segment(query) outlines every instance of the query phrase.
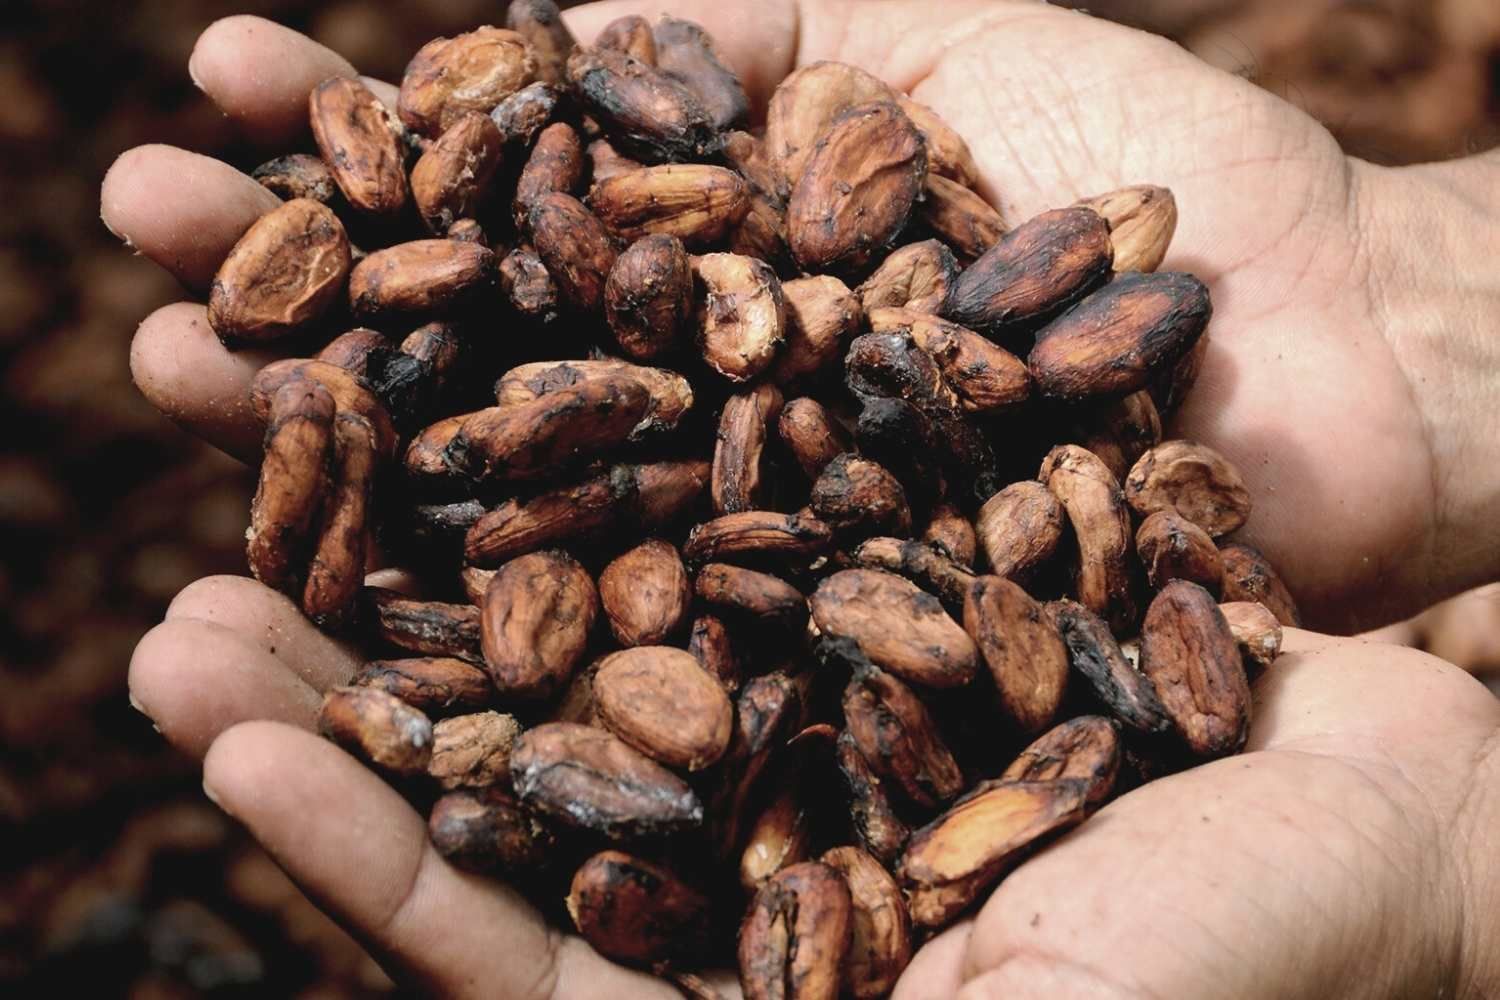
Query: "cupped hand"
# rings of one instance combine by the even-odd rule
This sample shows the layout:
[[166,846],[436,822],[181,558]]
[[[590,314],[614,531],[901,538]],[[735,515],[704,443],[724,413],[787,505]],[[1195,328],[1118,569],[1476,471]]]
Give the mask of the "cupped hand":
[[[1315,620],[1348,624],[1393,615],[1492,570],[1486,477],[1462,475],[1484,457],[1495,411],[1467,370],[1489,358],[1478,294],[1446,257],[1466,250],[1441,221],[1457,202],[1481,213],[1472,175],[1380,171],[1342,156],[1326,132],[1289,105],[1202,65],[1169,43],[1044,5],[1023,2],[605,3],[569,12],[582,39],[620,13],[669,9],[707,25],[759,100],[794,66],[829,57],[862,65],[935,108],[970,140],[991,198],[1012,221],[1128,183],[1161,183],[1175,190],[1182,222],[1167,265],[1208,279],[1217,307],[1203,376],[1177,431],[1220,448],[1241,466],[1258,505],[1248,536],[1276,561]],[[1469,844],[1496,795],[1470,789],[1477,768],[1495,778],[1495,707],[1470,683],[1429,659],[1380,647],[1305,638],[1259,688],[1253,752],[1130,793],[1008,879],[977,918],[928,944],[901,985],[904,995],[1190,995],[1421,995],[1427,985],[1466,987],[1479,922]],[[323,905],[353,928],[401,978],[443,994],[539,997],[670,994],[662,984],[606,963],[580,942],[554,933],[512,892],[453,870],[426,845],[423,821],[376,778],[309,732],[321,689],[350,675],[355,654],[313,631],[284,599],[246,580],[211,579],[190,587],[136,652],[133,694],[171,740],[205,756],[205,785]],[[234,168],[181,150],[146,146],[123,155],[104,182],[103,217],[114,231],[200,293],[233,242],[275,199]],[[249,379],[269,355],[222,349],[197,304],[177,303],[145,320],[131,350],[138,385],[168,416],[239,456],[255,455],[260,431],[246,401]],[[295,138],[305,127],[305,94],[318,79],[355,70],[316,43],[256,18],[220,21],[201,38],[189,68],[219,106],[268,144]],[[1461,303],[1441,311],[1422,297],[1438,291]]]

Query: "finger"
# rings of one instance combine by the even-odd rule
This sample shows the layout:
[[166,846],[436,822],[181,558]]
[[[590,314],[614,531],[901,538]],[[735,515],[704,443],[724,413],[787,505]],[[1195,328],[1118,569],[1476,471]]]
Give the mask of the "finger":
[[318,693],[345,682],[363,665],[364,659],[356,649],[329,636],[313,626],[289,598],[246,576],[212,576],[195,581],[178,594],[166,612],[166,621],[203,621],[234,632],[241,640],[279,659],[291,672]]
[[607,963],[579,942],[564,943],[532,907],[507,887],[454,870],[428,845],[426,824],[405,800],[363,766],[331,744],[294,727],[273,723],[245,723],[221,735],[204,761],[204,791],[230,815],[242,822],[307,894],[370,946],[399,980],[433,995],[460,997],[500,996],[537,1000],[608,996],[675,996],[663,983]]
[[318,83],[332,76],[356,76],[354,68],[340,55],[300,33],[260,17],[239,14],[216,21],[205,30],[196,43],[187,68],[192,79],[220,109],[257,142],[269,144],[293,140],[308,131],[308,94]]
[[209,326],[204,306],[179,302],[157,310],[139,325],[132,344],[130,361],[133,380],[147,400],[184,429],[247,463],[256,463],[261,452],[263,428],[250,403],[250,386],[257,371],[280,355],[261,349],[227,350]]
[[964,920],[943,931],[920,948],[900,978],[892,995],[892,1000],[947,1000],[957,995],[963,983],[964,961],[973,927],[973,920]]
[[127,151],[113,162],[101,186],[101,216],[107,228],[126,243],[164,268],[191,290],[205,291],[225,256],[253,222],[280,204],[280,200],[263,186],[224,162],[166,145],[144,145]]
[[131,660],[128,677],[132,703],[142,710],[173,745],[194,756],[202,756],[218,735],[231,726],[247,720],[270,719],[311,730],[322,700],[317,691],[289,670],[286,664],[233,629],[206,621],[174,620],[158,625],[139,641]]

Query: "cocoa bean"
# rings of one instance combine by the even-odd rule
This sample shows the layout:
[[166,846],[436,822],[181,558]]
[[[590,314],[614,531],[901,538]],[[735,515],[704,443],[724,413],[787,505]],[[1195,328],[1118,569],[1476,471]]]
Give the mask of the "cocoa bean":
[[976,578],[969,590],[963,608],[964,628],[974,639],[990,671],[1005,715],[1016,722],[1023,732],[1037,733],[1051,724],[1061,706],[1068,680],[1069,660],[1067,650],[1056,628],[1043,613],[1043,607],[1012,581],[995,575]]
[[352,621],[366,568],[366,545],[369,532],[368,515],[374,489],[378,456],[374,430],[365,418],[354,412],[339,413],[334,421],[331,463],[332,487],[322,507],[320,534],[309,561],[301,601],[302,610],[314,623],[327,630],[339,630]]
[[727,693],[733,695],[739,690],[741,678],[741,668],[736,655],[733,641],[723,620],[711,615],[701,615],[694,619],[690,631],[688,652],[697,659],[701,667],[717,680]]
[[789,775],[789,782],[774,794],[770,802],[755,819],[750,827],[746,845],[741,855],[739,873],[741,887],[752,893],[779,871],[791,865],[807,861],[809,857],[812,821],[802,801],[800,785],[795,775]]
[[534,55],[537,79],[555,87],[566,83],[566,62],[578,44],[562,17],[558,5],[552,0],[512,0],[508,6],[506,21],[507,27],[525,39]]
[[733,723],[733,708],[721,685],[703,669],[690,653],[666,646],[639,646],[603,658],[594,677],[593,696],[600,721],[628,744],[667,766],[697,772],[721,759],[728,747]]
[[839,993],[844,958],[849,946],[853,917],[850,890],[839,871],[818,862],[806,862],[785,868],[759,888],[741,928],[738,948],[740,979],[746,1000],[835,1000]]
[[640,965],[694,952],[705,934],[711,900],[663,866],[614,850],[607,850],[590,857],[574,874],[566,901],[568,911],[579,934],[600,954],[612,960]]
[[1089,683],[1099,702],[1124,724],[1140,732],[1159,733],[1169,728],[1171,723],[1150,679],[1139,671],[1115,639],[1104,620],[1076,602],[1064,600],[1048,603],[1047,613],[1067,646],[1071,667]]
[[1248,492],[1237,469],[1219,453],[1203,445],[1179,440],[1165,442],[1144,453],[1130,471],[1124,483],[1126,500],[1143,518],[1159,511],[1174,511],[1215,539],[1239,528],[1249,519],[1251,504]]
[[478,664],[482,664],[480,612],[475,606],[417,600],[388,589],[366,586],[361,595],[371,613],[368,622],[375,638],[392,646],[425,656],[454,657]]
[[930,174],[926,179],[920,211],[922,222],[962,260],[973,261],[995,246],[1005,234],[1006,226],[1001,214],[979,195],[961,183],[936,174]]
[[850,441],[846,432],[817,400],[809,397],[799,397],[788,402],[783,408],[778,427],[781,438],[809,480],[816,480],[825,466],[837,456],[850,450]]
[[930,174],[949,179],[969,188],[974,188],[979,181],[979,171],[967,142],[930,107],[907,97],[898,95],[897,100],[900,107],[921,133],[927,146]]
[[707,365],[733,382],[749,381],[769,367],[785,340],[786,310],[781,285],[773,270],[762,261],[729,253],[713,253],[692,259],[699,345]]
[[358,379],[367,379],[368,375],[381,369],[385,360],[394,349],[392,343],[383,333],[367,328],[355,328],[333,339],[316,354],[314,359],[343,369]]
[[338,193],[338,187],[328,166],[317,155],[298,153],[275,158],[260,165],[251,172],[250,176],[285,201],[304,198],[330,205]]
[[1136,533],[1136,548],[1151,587],[1159,589],[1172,579],[1182,579],[1197,583],[1217,595],[1223,576],[1223,563],[1218,549],[1206,531],[1173,510],[1164,509],[1152,514],[1143,521]]
[[865,850],[887,866],[894,863],[911,832],[894,810],[881,778],[872,771],[853,736],[846,730],[837,738],[836,759],[849,794],[851,817],[855,832]]
[[630,436],[632,440],[675,429],[694,404],[694,393],[687,379],[673,371],[636,365],[616,360],[586,360],[566,362],[540,362],[521,365],[506,372],[496,384],[496,397],[501,406],[519,405],[585,382],[626,376],[641,384],[650,395],[646,412]]
[[431,144],[412,169],[410,181],[413,200],[430,232],[444,235],[456,221],[471,217],[487,192],[490,182],[500,165],[503,151],[503,136],[487,114],[470,112],[460,117]]
[[601,604],[615,639],[624,647],[659,645],[680,630],[686,619],[691,599],[691,584],[681,558],[673,544],[657,539],[651,539],[625,552],[608,564],[599,576],[598,587]]
[[584,109],[605,127],[614,146],[626,155],[646,163],[679,162],[707,157],[717,152],[723,145],[710,114],[687,87],[646,63],[627,54],[606,49],[577,49],[567,61],[567,78]]
[[433,750],[426,772],[447,792],[463,788],[484,788],[510,785],[510,755],[522,729],[513,716],[490,711],[461,715],[439,721],[433,727]]
[[429,715],[470,712],[486,707],[494,700],[495,689],[483,670],[463,659],[431,656],[371,661],[356,673],[349,683],[384,690]]
[[1121,746],[1115,724],[1102,716],[1081,716],[1053,727],[1026,747],[1001,775],[998,782],[1033,782],[1072,778],[1084,782],[1087,805],[1097,809],[1107,800],[1114,788],[1121,762]]
[[911,510],[904,490],[898,480],[878,464],[850,452],[836,457],[825,465],[813,485],[810,504],[817,516],[843,538],[856,540],[875,534],[891,534],[901,537],[910,536],[912,526]]
[[712,467],[710,491],[715,513],[722,515],[741,513],[765,506],[762,463],[764,450],[770,427],[779,420],[784,398],[773,384],[763,384],[753,389],[733,395],[725,402],[721,413]]
[[503,565],[488,586],[481,615],[483,657],[491,678],[502,697],[537,700],[551,696],[566,684],[583,653],[599,607],[598,591],[586,571],[568,555],[556,551],[523,555]]
[[211,286],[207,311],[210,326],[226,345],[274,340],[305,331],[321,317],[339,296],[350,274],[351,260],[348,240],[340,220],[324,204],[308,199],[293,199],[258,219],[237,242],[218,269]]
[[546,323],[556,319],[560,305],[557,286],[538,255],[529,247],[518,247],[503,258],[499,266],[499,279],[502,292],[519,315],[536,322]]
[[974,524],[953,504],[945,501],[934,506],[928,516],[928,521],[921,538],[961,567],[972,570],[977,554],[978,540]]
[[576,131],[567,123],[557,122],[547,126],[540,132],[516,183],[515,194],[512,201],[514,221],[518,232],[526,232],[531,211],[545,195],[557,192],[571,195],[577,193],[583,181],[584,156],[582,143]]
[[955,798],[963,788],[963,776],[954,757],[943,740],[935,720],[913,691],[891,674],[876,667],[860,665],[845,690],[842,705],[846,729],[873,772],[899,790],[905,799],[920,807],[929,809]]
[[326,692],[318,716],[318,728],[321,733],[354,755],[383,771],[395,775],[411,775],[424,773],[432,754],[433,728],[426,715],[389,694],[369,687],[333,687]]
[[1224,567],[1222,597],[1225,602],[1255,601],[1266,606],[1283,626],[1298,628],[1302,625],[1300,613],[1290,592],[1276,570],[1262,554],[1248,545],[1236,543],[1221,546],[1220,552]]
[[742,221],[750,208],[748,186],[738,174],[726,168],[700,164],[668,164],[619,173],[594,184],[587,201],[592,209],[617,238],[630,242],[652,234],[676,235],[687,246],[700,249],[721,244],[729,232]]
[[1091,408],[1078,422],[1076,441],[1099,457],[1122,484],[1135,462],[1150,449],[1161,443],[1162,435],[1161,417],[1148,391],[1138,391],[1122,397],[1105,401]]
[[765,143],[770,156],[780,169],[779,192],[785,198],[801,176],[819,138],[838,115],[852,107],[874,101],[892,101],[897,96],[891,88],[869,73],[844,63],[820,61],[795,70],[776,87],[767,109]]
[[497,264],[494,253],[482,245],[445,239],[433,239],[408,242],[369,254],[354,267],[349,277],[350,306],[357,315],[370,316],[385,314],[440,313],[458,306],[493,286]]
[[407,204],[409,189],[405,167],[405,154],[401,127],[378,97],[356,78],[333,77],[320,83],[309,93],[309,114],[312,133],[321,155],[345,200],[357,210],[381,217],[395,217]]
[[1260,602],[1241,602],[1221,603],[1220,608],[1240,649],[1247,671],[1257,674],[1272,665],[1280,652],[1282,643],[1282,626],[1272,611]]
[[533,41],[533,47],[539,56],[538,71],[539,81],[525,86],[497,104],[490,115],[508,148],[516,152],[529,148],[543,129],[552,122],[561,109],[562,99],[557,87],[558,81],[548,79],[540,52]]
[[1115,629],[1126,631],[1134,624],[1137,612],[1128,564],[1132,548],[1129,512],[1117,481],[1100,459],[1079,446],[1063,445],[1053,449],[1044,461],[1039,476],[1066,511],[1077,547],[1075,584],[1078,601],[1110,622]]
[[1175,198],[1168,188],[1139,184],[1080,201],[1079,206],[1091,208],[1105,218],[1109,226],[1114,255],[1113,267],[1116,272],[1134,271],[1153,272],[1160,266],[1175,232],[1178,214]]
[[948,386],[954,391],[963,410],[970,413],[988,413],[1010,409],[1025,402],[1031,396],[1031,376],[1026,364],[1009,352],[983,337],[954,323],[907,309],[879,308],[869,314],[870,329],[877,333],[905,333],[936,362]]
[[870,315],[872,332],[882,332],[887,328],[875,324],[875,310],[894,308],[922,314],[936,314],[942,307],[961,270],[951,250],[939,240],[926,240],[905,246],[890,253],[880,265],[857,289],[864,311]]
[[676,776],[604,730],[571,723],[545,723],[523,733],[512,751],[511,766],[516,793],[522,803],[568,826],[617,840],[674,834],[702,823],[703,807],[691,789]]
[[1200,586],[1182,579],[1169,582],[1150,604],[1141,631],[1140,670],[1151,679],[1180,739],[1196,754],[1207,757],[1236,753],[1245,743],[1249,727],[1250,695],[1239,649],[1222,612],[1212,596]]
[[448,792],[434,803],[428,825],[429,836],[436,850],[455,866],[467,871],[480,873],[523,874],[545,867],[555,853],[555,835],[531,811],[523,807],[509,791],[494,786],[481,789],[462,789]]
[[615,245],[603,224],[580,201],[566,193],[555,191],[536,198],[526,219],[535,251],[556,285],[560,303],[578,313],[594,313],[602,306],[605,283],[616,259]]
[[854,564],[861,567],[883,570],[906,577],[925,590],[938,596],[948,608],[961,611],[970,587],[975,581],[974,574],[950,558],[945,551],[926,541],[885,537],[871,537],[861,543],[852,554]]
[[905,901],[896,882],[874,857],[855,847],[838,847],[825,852],[819,860],[842,874],[850,891],[852,906],[852,929],[850,946],[844,962],[843,987],[848,994],[861,1000],[887,996],[910,961],[912,950],[910,923]]
[[681,241],[673,234],[643,236],[618,256],[606,282],[604,300],[607,321],[621,350],[632,359],[645,361],[671,350],[686,326],[693,309],[693,278],[690,262]]
[[594,48],[611,50],[630,56],[651,67],[657,66],[657,48],[650,22],[640,15],[624,15],[610,22],[599,32],[593,43]]
[[810,600],[813,620],[825,635],[849,639],[876,665],[916,684],[937,688],[960,687],[972,680],[978,667],[978,648],[961,627],[945,612],[940,601],[899,576],[877,570],[856,569],[837,572],[822,582]]
[[700,600],[729,614],[789,635],[798,635],[805,628],[808,617],[808,603],[802,593],[784,581],[771,575],[721,563],[710,563],[701,568],[695,584],[695,591]]
[[814,380],[833,366],[849,341],[857,332],[863,321],[863,313],[858,300],[845,284],[832,276],[823,275],[784,282],[781,287],[786,307],[785,345],[771,376],[779,385],[795,384]]
[[401,121],[418,134],[436,138],[468,112],[490,113],[500,102],[537,78],[537,59],[526,38],[514,31],[485,26],[454,37],[433,39],[421,48],[407,66],[399,92],[398,111]]
[[711,37],[697,23],[663,15],[654,28],[657,68],[666,76],[682,84],[696,97],[708,113],[715,128],[720,131],[746,125],[750,111],[749,100],[737,75],[725,65]]

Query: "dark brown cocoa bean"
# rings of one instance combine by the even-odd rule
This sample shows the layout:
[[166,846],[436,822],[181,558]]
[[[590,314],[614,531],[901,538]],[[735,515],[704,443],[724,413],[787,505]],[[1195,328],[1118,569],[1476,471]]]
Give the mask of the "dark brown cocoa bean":
[[741,928],[738,949],[741,986],[746,1000],[837,1000],[845,956],[849,946],[853,916],[849,887],[838,871],[818,862],[806,862],[784,869],[760,887]]
[[584,176],[584,156],[582,143],[576,131],[567,123],[557,122],[545,127],[538,136],[517,181],[512,202],[514,220],[518,232],[526,232],[532,208],[547,194],[558,192],[571,195],[579,192]]
[[680,240],[669,233],[642,237],[619,255],[606,281],[604,300],[606,319],[619,347],[629,357],[636,360],[648,360],[671,350],[686,327],[693,310],[693,276],[688,256]]
[[1136,549],[1150,585],[1158,590],[1172,579],[1184,579],[1198,584],[1216,595],[1220,590],[1223,574],[1223,561],[1212,539],[1203,529],[1175,511],[1163,509],[1152,514],[1141,523],[1136,535]]
[[369,528],[368,515],[375,484],[378,457],[374,430],[364,417],[350,411],[335,417],[331,461],[332,487],[322,507],[320,533],[308,565],[300,606],[309,619],[325,630],[340,630],[352,619],[364,579]]
[[868,1000],[888,996],[911,959],[912,947],[909,916],[900,888],[881,863],[859,848],[846,846],[828,850],[820,860],[842,874],[849,889],[853,906],[851,942],[844,964],[843,978],[844,990],[858,1000]]
[[796,279],[782,283],[782,290],[786,306],[786,343],[771,376],[778,384],[791,385],[813,381],[836,365],[848,341],[858,332],[863,320],[863,313],[858,300],[845,284],[832,276],[823,275]]
[[894,676],[875,667],[860,665],[844,691],[842,706],[846,729],[872,770],[912,803],[928,810],[955,798],[963,788],[963,776],[936,723],[919,698]]
[[497,263],[494,253],[482,245],[445,239],[431,239],[404,243],[371,253],[354,266],[349,278],[349,292],[352,310],[358,315],[441,313],[460,304],[494,285]]
[[978,194],[963,184],[935,173],[928,173],[920,210],[921,221],[962,260],[973,261],[997,244],[1006,232],[1005,222],[1000,213]]
[[844,63],[821,61],[796,69],[776,87],[767,109],[765,146],[780,175],[778,189],[784,199],[801,176],[818,140],[836,117],[853,106],[875,101],[897,100],[895,92],[883,82],[865,71]]
[[467,112],[489,113],[500,102],[537,78],[537,59],[526,38],[516,32],[487,25],[452,38],[437,38],[424,45],[407,65],[400,89],[397,111],[403,124],[419,134],[436,138]]
[[853,736],[846,731],[837,738],[836,759],[849,794],[851,817],[855,833],[866,850],[884,864],[894,864],[911,832],[893,808],[882,779],[872,771]]
[[562,109],[562,97],[555,83],[546,81],[539,64],[539,73],[544,79],[525,86],[496,105],[490,115],[510,150],[517,153],[531,146],[542,129],[549,125]]
[[693,406],[694,393],[687,379],[673,371],[637,365],[613,359],[540,362],[521,365],[506,372],[496,384],[496,399],[503,406],[518,405],[589,381],[627,376],[640,383],[650,395],[647,412],[631,434],[631,440],[674,429]]
[[594,314],[603,306],[605,284],[616,259],[615,245],[603,224],[577,199],[563,192],[551,192],[536,199],[529,210],[527,224],[535,251],[558,289],[559,301],[579,314]]
[[503,137],[487,113],[471,112],[460,117],[431,144],[412,169],[410,180],[413,201],[431,233],[444,235],[456,221],[472,217],[489,187],[490,182],[500,165],[503,151]]
[[1031,396],[1031,377],[1025,363],[991,341],[954,323],[907,309],[883,309],[874,310],[869,317],[871,331],[905,333],[936,362],[946,382],[956,395],[963,410],[970,413],[989,413],[1010,409],[1026,401]]
[[316,144],[345,200],[356,209],[376,216],[395,217],[406,205],[409,192],[401,127],[378,97],[356,78],[332,77],[319,84],[309,94],[310,125]]
[[783,403],[782,393],[775,385],[767,383],[729,397],[721,412],[713,460],[710,491],[715,513],[725,515],[755,510],[764,506],[763,469],[763,454],[770,429],[779,419]]
[[742,382],[754,378],[770,366],[785,341],[786,309],[781,284],[774,271],[764,261],[729,253],[711,253],[692,259],[699,346],[708,365],[731,381]]
[[688,650],[698,661],[701,667],[717,680],[727,693],[733,695],[739,690],[741,679],[741,667],[735,652],[735,646],[726,626],[722,620],[712,615],[701,615],[694,619],[690,631]]
[[1001,775],[998,782],[1028,782],[1070,779],[1084,781],[1086,788],[1086,800],[1090,808],[1099,808],[1113,792],[1121,761],[1121,746],[1115,724],[1102,716],[1081,716],[1053,727],[1026,747]]
[[730,614],[789,635],[800,635],[808,620],[808,604],[801,592],[775,576],[721,563],[709,563],[699,572],[695,585],[695,592],[702,601]]
[[366,586],[361,595],[371,613],[368,620],[375,638],[398,648],[424,656],[455,657],[477,664],[484,663],[481,648],[480,610],[474,606],[417,600],[384,588]]
[[1056,553],[1067,525],[1066,514],[1057,498],[1041,483],[1027,480],[1012,484],[988,500],[981,508],[976,518],[976,531],[991,571],[994,575],[1025,582]]
[[[939,240],[926,240],[894,250],[857,289],[864,311],[869,315],[879,309],[894,308],[921,314],[936,314],[943,305],[960,270],[952,251]],[[872,331],[882,332],[882,327],[876,326],[872,315]]]
[[574,875],[566,902],[578,934],[605,958],[625,963],[643,965],[694,953],[701,944],[710,918],[710,900],[665,867],[619,851],[607,850],[590,857]]
[[506,24],[508,28],[522,36],[530,46],[535,59],[537,78],[555,87],[566,84],[566,61],[578,44],[562,17],[558,5],[552,0],[511,0],[507,10]]
[[738,174],[728,168],[703,164],[667,164],[619,173],[595,183],[588,196],[588,205],[619,240],[634,241],[653,233],[678,237],[686,246],[699,249],[722,245],[728,233],[744,219],[750,207],[748,185]]
[[471,712],[489,706],[494,701],[495,689],[484,671],[466,660],[448,657],[417,657],[411,658],[371,661],[356,673],[350,683],[380,689],[430,715]]
[[781,438],[809,480],[816,480],[828,463],[841,454],[850,450],[850,441],[846,432],[817,400],[810,397],[801,397],[788,402],[783,408],[778,427]]
[[1150,679],[1140,672],[1126,656],[1103,619],[1076,602],[1064,600],[1048,603],[1047,612],[1067,647],[1071,666],[1089,683],[1100,702],[1122,723],[1140,732],[1159,733],[1169,728],[1171,723]]
[[338,194],[338,187],[328,166],[317,155],[298,153],[278,157],[264,163],[252,170],[250,177],[285,201],[301,198],[307,198],[329,206]]
[[978,667],[978,651],[973,641],[945,611],[939,600],[898,575],[876,570],[858,569],[841,571],[823,581],[810,600],[813,619],[825,635],[853,640],[874,664],[916,684],[937,688],[960,687],[972,680]]
[[1067,650],[1056,628],[1044,615],[1042,606],[1011,580],[996,576],[980,576],[973,582],[964,605],[963,618],[966,631],[973,637],[993,677],[1003,712],[1026,733],[1037,733],[1049,726],[1056,716],[1067,688],[1069,661]]
[[971,571],[960,565],[934,544],[925,541],[887,537],[871,537],[861,543],[852,554],[854,564],[861,567],[882,570],[903,576],[940,598],[948,608],[961,612],[970,587],[976,579]]
[[1137,611],[1128,564],[1133,545],[1129,511],[1119,484],[1101,460],[1080,446],[1062,445],[1049,452],[1038,476],[1064,507],[1078,548],[1074,582],[1079,602],[1110,622],[1117,631],[1128,632],[1135,623]]
[[933,506],[921,538],[963,568],[972,570],[975,564],[978,546],[978,540],[974,524],[952,503],[945,501]]
[[1150,678],[1179,736],[1195,754],[1208,757],[1230,754],[1242,749],[1249,730],[1250,696],[1244,668],[1237,643],[1213,596],[1201,587],[1182,579],[1169,582],[1150,604],[1141,632],[1140,670]]
[[696,23],[664,15],[655,25],[656,66],[664,75],[681,83],[696,97],[708,113],[715,128],[720,131],[746,125],[750,110],[749,100],[737,75],[725,65],[711,37]]
[[819,518],[846,539],[856,540],[875,534],[889,534],[901,537],[910,536],[912,526],[911,511],[904,490],[898,480],[878,464],[852,453],[838,456],[824,466],[812,488],[810,505]]
[[247,545],[247,561],[253,576],[269,588],[294,593],[304,575],[305,559],[314,543],[313,529],[328,489],[330,456],[334,449],[335,400],[317,383],[301,380],[280,386],[271,400],[265,447],[256,494],[252,500]]
[[451,863],[464,870],[478,873],[523,874],[545,867],[554,855],[555,835],[531,811],[523,807],[508,790],[496,787],[452,791],[440,797],[434,805],[428,824],[429,836],[435,848]]
[[655,39],[649,20],[639,15],[624,15],[610,22],[599,32],[593,43],[594,48],[611,50],[628,55],[652,67],[657,66],[657,52]]
[[722,144],[711,116],[690,90],[651,66],[624,53],[603,49],[579,49],[568,59],[567,76],[583,108],[604,126],[613,145],[626,155],[647,163],[678,162],[704,158],[717,152]]

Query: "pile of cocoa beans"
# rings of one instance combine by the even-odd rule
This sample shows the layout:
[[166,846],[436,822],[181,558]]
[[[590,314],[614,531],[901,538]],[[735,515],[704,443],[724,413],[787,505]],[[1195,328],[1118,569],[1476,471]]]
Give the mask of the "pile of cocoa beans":
[[[1177,222],[1172,193],[1149,185],[1108,193],[1011,227],[996,209],[965,141],[932,111],[856,67],[824,61],[797,70],[774,90],[763,124],[753,125],[745,91],[696,24],[626,17],[580,48],[548,0],[515,0],[507,24],[425,44],[408,66],[394,110],[358,79],[327,79],[308,98],[316,152],[285,155],[254,173],[286,202],[250,227],[212,284],[209,321],[225,343],[306,351],[260,370],[252,394],[267,429],[247,553],[255,577],[295,598],[313,621],[364,646],[369,665],[324,699],[321,728],[429,813],[432,841],[454,864],[506,878],[607,957],[668,975],[696,995],[711,992],[695,971],[734,960],[749,998],[885,995],[922,939],[972,908],[1018,862],[1131,786],[1241,749],[1249,726],[1249,678],[1270,665],[1298,611],[1271,565],[1231,537],[1251,513],[1242,477],[1214,449],[1161,435],[1200,367],[1211,310],[1207,288],[1189,274],[1158,272]],[[403,567],[399,590],[364,585],[374,566]]]

